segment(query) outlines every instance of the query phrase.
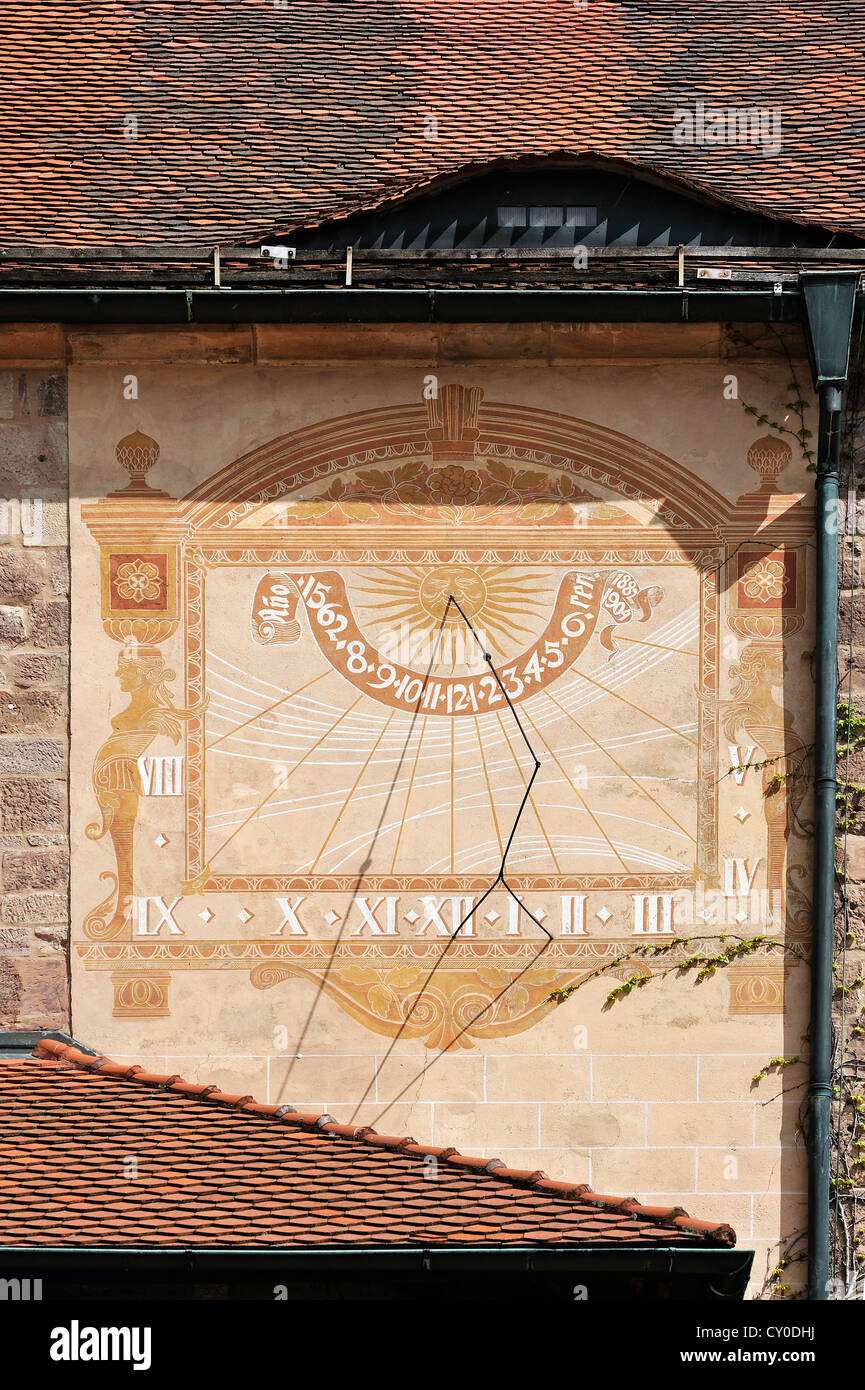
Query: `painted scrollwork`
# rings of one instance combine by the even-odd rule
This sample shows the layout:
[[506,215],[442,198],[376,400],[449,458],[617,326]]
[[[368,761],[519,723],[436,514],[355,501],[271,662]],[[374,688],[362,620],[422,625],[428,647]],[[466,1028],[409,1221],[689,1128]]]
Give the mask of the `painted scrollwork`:
[[267,989],[294,977],[312,982],[358,1022],[385,1037],[422,1038],[429,1049],[474,1048],[476,1039],[510,1036],[530,1029],[557,1006],[551,992],[572,986],[592,972],[584,967],[576,972],[557,966],[522,971],[480,963],[473,971],[441,969],[431,979],[429,968],[413,965],[385,968],[350,962],[333,969],[296,962],[263,963],[252,968],[249,979],[256,988]]

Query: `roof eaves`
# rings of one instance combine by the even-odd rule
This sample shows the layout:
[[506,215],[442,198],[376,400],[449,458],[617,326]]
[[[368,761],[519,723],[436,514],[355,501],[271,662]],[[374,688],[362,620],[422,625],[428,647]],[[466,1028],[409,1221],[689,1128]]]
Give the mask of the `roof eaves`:
[[635,1221],[646,1220],[655,1225],[691,1232],[702,1240],[732,1247],[736,1242],[735,1232],[725,1223],[714,1223],[691,1218],[682,1207],[647,1207],[632,1198],[625,1199],[594,1193],[587,1184],[573,1184],[552,1179],[542,1170],[519,1170],[510,1168],[500,1160],[467,1156],[454,1149],[423,1146],[408,1136],[381,1135],[368,1126],[340,1125],[331,1115],[302,1113],[287,1105],[276,1106],[257,1102],[250,1096],[225,1094],[218,1087],[191,1083],[176,1075],[151,1073],[138,1066],[124,1066],[81,1048],[71,1040],[40,1036],[31,1055],[37,1061],[95,1072],[107,1080],[121,1081],[167,1091],[208,1104],[214,1104],[312,1131],[317,1130],[338,1141],[345,1140],[366,1144],[371,1149],[386,1149],[409,1157],[432,1158],[455,1169],[483,1173],[494,1180],[556,1196],[566,1202],[631,1216]]
[[97,1053],[62,1031],[54,1030],[0,1030],[0,1058],[20,1058],[30,1056],[42,1041],[48,1040],[56,1042],[61,1045],[70,1046],[87,1056],[96,1057]]

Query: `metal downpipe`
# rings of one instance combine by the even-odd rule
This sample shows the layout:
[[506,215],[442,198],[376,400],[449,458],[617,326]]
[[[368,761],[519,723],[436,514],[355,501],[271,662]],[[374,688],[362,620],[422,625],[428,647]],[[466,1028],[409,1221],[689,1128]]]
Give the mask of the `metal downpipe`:
[[838,510],[841,427],[841,390],[827,384],[820,389],[818,456],[816,486],[816,563],[815,726],[814,759],[815,791],[814,820],[812,967],[811,985],[808,1170],[809,1204],[809,1300],[828,1299],[830,1208],[830,1130],[832,1087],[832,974],[835,878],[837,649],[838,621]]

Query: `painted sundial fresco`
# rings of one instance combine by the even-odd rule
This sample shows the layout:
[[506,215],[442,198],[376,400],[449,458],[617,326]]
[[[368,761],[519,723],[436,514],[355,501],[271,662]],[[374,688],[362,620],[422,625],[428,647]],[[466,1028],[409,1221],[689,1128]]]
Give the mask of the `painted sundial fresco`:
[[[470,382],[453,381],[402,403],[319,419],[212,470],[179,498],[149,485],[160,441],[136,431],[116,441],[117,489],[82,506],[76,565],[99,575],[101,637],[92,658],[112,693],[110,718],[100,730],[89,712],[78,717],[78,814],[87,855],[75,883],[79,967],[111,975],[113,1017],[135,1027],[172,1016],[172,989],[181,974],[225,994],[240,971],[262,1000],[290,987],[300,1008],[319,993],[377,1038],[416,1038],[431,1050],[471,1049],[530,1030],[557,1007],[556,994],[621,954],[623,941],[670,939],[682,923],[744,922],[771,932],[805,929],[797,780],[764,798],[761,784],[794,765],[806,736],[777,698],[791,644],[805,641],[807,514],[776,482],[791,453],[784,441],[757,441],[749,454],[754,488],[736,501],[632,436],[549,409],[512,405]],[[780,1009],[782,967],[739,974],[730,1007],[746,1013]]]
[[[288,571],[223,569],[207,578],[208,607],[218,615],[206,635],[203,783],[202,879],[217,877],[221,886],[250,869],[315,889],[358,875],[381,888],[387,879],[409,892],[420,878],[431,887],[475,893],[497,873],[507,833],[526,784],[522,743],[507,700],[483,659],[487,650],[541,757],[542,771],[507,862],[520,878],[571,880],[637,874],[666,879],[692,870],[695,857],[697,742],[688,707],[697,654],[699,600],[687,574],[674,575],[668,600],[644,569],[444,563],[429,565]],[[635,686],[666,658],[681,650],[691,656],[691,682],[683,669],[679,702],[656,714],[639,702]],[[660,802],[651,745],[668,741],[670,793]],[[670,616],[652,624],[652,647],[631,636],[616,644],[616,628],[651,623],[653,601]],[[625,814],[617,804],[620,778],[634,793]],[[468,628],[456,607],[441,621],[452,593],[470,620]],[[613,730],[604,698],[610,692],[619,713]]]

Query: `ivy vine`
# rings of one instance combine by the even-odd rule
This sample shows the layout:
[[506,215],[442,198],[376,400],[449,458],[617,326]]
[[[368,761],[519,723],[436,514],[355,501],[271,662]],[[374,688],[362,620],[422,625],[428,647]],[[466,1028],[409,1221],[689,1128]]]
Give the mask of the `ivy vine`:
[[735,345],[783,356],[789,366],[790,378],[786,388],[792,397],[783,404],[798,420],[797,428],[792,428],[784,421],[775,420],[752,404],[739,397],[743,411],[755,419],[756,424],[765,426],[780,435],[787,435],[796,442],[809,471],[816,471],[816,455],[810,443],[814,436],[807,423],[807,413],[811,408],[811,403],[804,397],[802,387],[798,379],[796,368],[785,337],[779,331],[776,325],[768,324],[765,329],[769,338],[774,338],[779,347],[773,348],[767,344],[765,338],[760,342],[750,339],[742,332],[731,325],[726,326],[729,341]]
[[[574,983],[551,993],[550,999],[560,1004],[592,981],[632,964],[641,966],[607,993],[602,1008],[608,1009],[654,980],[666,978],[671,973],[699,984],[735,962],[755,953],[777,951],[809,964],[809,958],[801,947],[760,934],[748,936],[711,935],[695,936],[676,935],[659,944],[642,943],[597,967]],[[859,1088],[860,1080],[865,1089],[865,1059],[857,1063],[845,1058],[846,1078],[837,1066],[833,1093],[840,1106],[839,1124],[846,1113],[851,1143],[838,1154],[839,1171],[831,1178],[835,1196],[853,1198],[865,1187],[865,1096]],[[789,1267],[807,1258],[807,1231],[799,1231],[781,1241],[782,1255],[763,1283],[762,1297],[795,1301],[803,1292],[786,1281]],[[846,700],[837,703],[836,748],[839,764],[865,748],[865,714]],[[837,831],[865,834],[865,785],[839,777]],[[851,1215],[838,1200],[838,1219],[845,1235],[845,1248],[857,1262],[865,1262],[865,1227],[860,1225],[854,1201]],[[814,744],[804,747],[798,764],[776,775],[764,784],[764,795],[771,795],[799,773],[814,751]],[[752,1077],[752,1088],[771,1074],[781,1075],[802,1059],[799,1054],[773,1057]],[[842,973],[833,990],[836,1000],[845,999],[855,990],[865,988],[865,975],[860,974],[848,984]],[[730,769],[730,773],[765,769],[782,760],[777,757],[747,762]],[[861,1014],[852,1028],[853,1037],[865,1037]],[[659,969],[650,965],[678,953],[677,957]],[[806,1138],[801,1111],[797,1131]],[[840,869],[835,870],[841,885],[848,876]],[[855,934],[847,931],[847,944],[855,945]],[[860,1287],[855,1277],[847,1282],[855,1290]],[[782,1095],[791,1090],[782,1081]],[[832,968],[837,971],[842,964],[837,960]]]
[[[865,1297],[865,1221],[859,1215],[858,1196],[865,1193],[865,1057],[849,1056],[843,1025],[837,1036],[833,1078],[837,1128],[836,1171],[831,1179],[835,1202],[833,1265],[838,1298]],[[724,936],[676,937],[658,945],[643,944],[597,968],[573,984],[549,996],[559,1004],[593,980],[633,962],[641,966],[606,994],[605,1010],[658,978],[691,976],[697,985],[743,957],[762,951],[782,951],[807,961],[801,948],[759,935],[729,938]],[[812,407],[803,392],[787,340],[773,324],[765,327],[771,342],[753,340],[731,325],[727,325],[728,340],[736,346],[783,356],[790,370],[786,408],[797,420],[794,427],[740,398],[741,407],[756,423],[795,441],[809,471],[817,469],[808,414]],[[844,775],[838,777],[836,843],[846,842],[847,834],[865,834],[865,784],[848,778],[850,758],[865,748],[865,713],[843,698],[837,704],[836,745],[838,762],[844,761]],[[761,1296],[776,1299],[799,1299],[804,1293],[787,1281],[790,1267],[807,1259],[807,1230],[800,1230],[782,1239],[777,1264],[766,1276]],[[862,388],[862,331],[860,327],[859,354],[848,399],[841,456],[856,480],[860,392]],[[845,947],[858,944],[847,918],[847,872],[835,869],[846,921],[841,944],[841,957],[832,968],[839,973],[833,996],[845,1009],[852,992],[865,988],[865,973],[847,983]],[[784,1075],[801,1057],[774,1056],[752,1078],[752,1088],[772,1074],[781,1076],[781,1095],[797,1088],[785,1084]],[[764,785],[764,795],[773,795],[799,774],[814,751],[813,744],[802,749],[797,765],[776,773]],[[784,755],[738,766],[730,772],[767,768],[784,760]],[[861,1007],[849,1031],[853,1039],[865,1038]],[[650,962],[679,950],[681,956],[659,970],[650,968]],[[807,1140],[803,1102],[796,1130]],[[804,652],[804,659],[813,659],[814,652]],[[706,949],[691,950],[697,942]]]

